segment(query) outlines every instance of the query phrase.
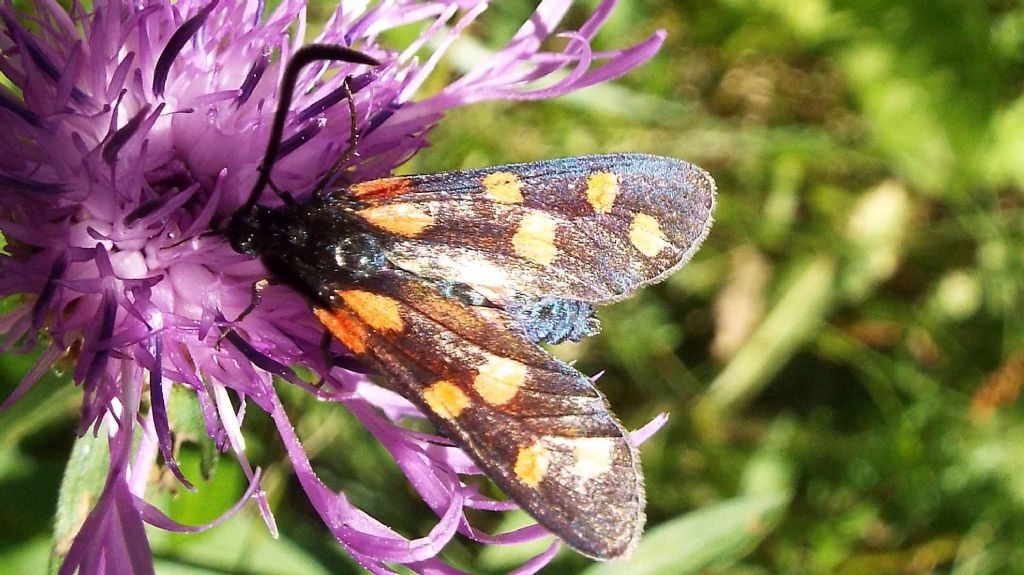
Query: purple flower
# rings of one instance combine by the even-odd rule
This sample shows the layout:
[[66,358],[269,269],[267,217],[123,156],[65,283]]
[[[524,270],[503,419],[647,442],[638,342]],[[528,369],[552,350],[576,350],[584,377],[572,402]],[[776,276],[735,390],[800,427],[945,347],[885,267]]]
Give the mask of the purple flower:
[[[251,302],[253,285],[268,275],[258,260],[234,252],[219,232],[227,216],[245,201],[266,144],[283,62],[303,43],[305,1],[286,0],[266,16],[263,2],[236,0],[95,0],[92,13],[75,3],[69,12],[51,0],[37,2],[34,14],[17,14],[9,0],[1,0],[0,71],[14,86],[0,85],[0,229],[8,245],[0,260],[0,296],[19,295],[21,304],[0,318],[4,350],[25,351],[45,342],[36,365],[4,406],[12,404],[60,357],[75,350],[74,382],[83,388],[82,432],[105,433],[112,457],[105,488],[67,554],[61,573],[153,573],[143,522],[174,531],[205,529],[178,525],[143,500],[148,475],[159,454],[184,487],[193,488],[176,466],[166,400],[172,384],[193,390],[209,434],[221,450],[234,452],[251,485],[237,506],[254,497],[271,531],[274,522],[240,432],[246,406],[254,405],[272,415],[303,489],[340,544],[370,572],[388,573],[387,564],[402,564],[419,573],[457,573],[434,556],[457,533],[484,543],[513,544],[546,534],[537,526],[499,535],[482,534],[467,522],[464,509],[509,510],[513,505],[488,499],[460,480],[460,475],[480,473],[462,452],[441,438],[415,433],[394,424],[399,418],[420,416],[407,401],[371,384],[361,374],[325,364],[320,342],[322,329],[303,298],[283,286],[269,286],[254,313],[232,322]],[[632,48],[597,54],[589,44],[615,3],[603,1],[579,30],[564,33],[565,48],[557,53],[540,49],[568,9],[568,0],[545,0],[504,49],[433,96],[413,98],[446,49],[487,7],[482,0],[404,1],[340,5],[316,41],[351,46],[383,62],[378,68],[337,63],[312,66],[302,73],[274,175],[275,184],[301,197],[348,146],[350,114],[341,80],[350,75],[361,138],[357,154],[344,168],[352,182],[384,176],[426,144],[428,133],[449,108],[485,99],[545,99],[619,76],[652,56],[664,39],[661,31]],[[413,541],[400,536],[323,485],[314,472],[271,384],[274,375],[348,408],[381,441],[440,520],[430,533]],[[421,37],[399,52],[377,43],[382,31],[416,22],[429,23]],[[284,366],[307,364],[327,383],[313,387]],[[518,571],[533,573],[555,554],[554,546]],[[434,51],[424,62],[415,57],[426,45]]]

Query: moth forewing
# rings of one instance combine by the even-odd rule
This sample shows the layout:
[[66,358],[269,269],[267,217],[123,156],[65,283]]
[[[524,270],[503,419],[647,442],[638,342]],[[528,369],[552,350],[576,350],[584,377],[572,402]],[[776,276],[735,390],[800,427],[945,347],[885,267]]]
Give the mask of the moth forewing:
[[602,303],[623,299],[645,285],[659,281],[690,259],[710,229],[716,189],[713,179],[702,169],[682,160],[639,154],[613,154],[499,166],[491,168],[394,178],[353,186],[350,193],[365,206],[356,213],[371,226],[389,235],[388,258],[394,265],[424,277],[536,295]]

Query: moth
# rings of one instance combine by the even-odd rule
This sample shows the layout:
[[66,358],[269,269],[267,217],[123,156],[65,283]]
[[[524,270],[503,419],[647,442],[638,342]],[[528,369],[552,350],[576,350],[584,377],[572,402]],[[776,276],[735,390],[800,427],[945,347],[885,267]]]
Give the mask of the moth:
[[645,496],[637,448],[590,378],[550,355],[539,344],[581,339],[599,331],[594,306],[622,300],[643,286],[663,280],[690,259],[710,229],[716,186],[708,172],[681,160],[638,154],[596,155],[425,175],[392,177],[332,188],[327,177],[309,199],[298,201],[279,191],[285,205],[271,209],[257,203],[267,183],[299,68],[313,61],[331,59],[373,65],[374,59],[346,48],[313,44],[297,52],[285,71],[281,96],[260,178],[247,203],[232,215],[226,234],[237,252],[259,257],[274,277],[306,296],[321,324],[357,358],[381,373],[385,384],[415,404],[439,430],[465,450],[494,483],[545,527],[584,555],[603,560],[623,557],[634,547],[643,528]]

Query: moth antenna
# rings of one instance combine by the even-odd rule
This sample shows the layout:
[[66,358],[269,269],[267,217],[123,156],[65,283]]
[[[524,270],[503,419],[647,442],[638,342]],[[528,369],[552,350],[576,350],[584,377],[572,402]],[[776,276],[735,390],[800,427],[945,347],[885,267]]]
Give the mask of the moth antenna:
[[[279,151],[286,119],[293,99],[299,73],[310,64],[322,61],[337,61],[374,66],[380,64],[377,60],[361,52],[343,46],[324,44],[309,44],[297,50],[286,67],[282,80],[278,104],[274,116],[269,140],[262,160],[258,168],[259,176],[245,204],[240,208],[240,212],[251,211],[258,202],[263,190],[268,184],[286,203],[290,203],[290,196],[280,190],[270,182],[270,175]],[[348,156],[336,163],[329,174],[332,179],[340,164],[351,157],[355,146],[353,138],[346,154]],[[346,77],[344,84],[349,101],[354,124],[354,108],[350,86]]]
[[359,137],[357,112],[351,87],[351,77],[346,77],[343,81],[343,88],[348,102],[350,117],[350,134],[349,143],[346,149],[343,153],[334,163],[331,168],[318,182],[314,190],[319,192],[327,187],[334,179],[345,163],[355,155]]

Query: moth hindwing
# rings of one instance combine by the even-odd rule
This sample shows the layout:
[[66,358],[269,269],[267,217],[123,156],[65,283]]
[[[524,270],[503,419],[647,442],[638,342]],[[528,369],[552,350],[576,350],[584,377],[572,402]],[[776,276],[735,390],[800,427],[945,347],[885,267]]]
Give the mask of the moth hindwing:
[[583,338],[598,329],[592,305],[620,300],[644,285],[659,281],[690,259],[710,228],[716,185],[706,172],[683,161],[637,154],[582,157],[429,175],[388,178],[366,182],[272,210],[258,207],[244,217],[233,217],[232,242],[242,251],[259,256],[277,278],[307,295],[324,327],[356,356],[377,369],[387,384],[415,404],[441,431],[459,444],[503,491],[551,531],[584,554],[601,560],[622,557],[635,545],[644,524],[644,491],[636,448],[589,378],[546,353],[537,343]]

